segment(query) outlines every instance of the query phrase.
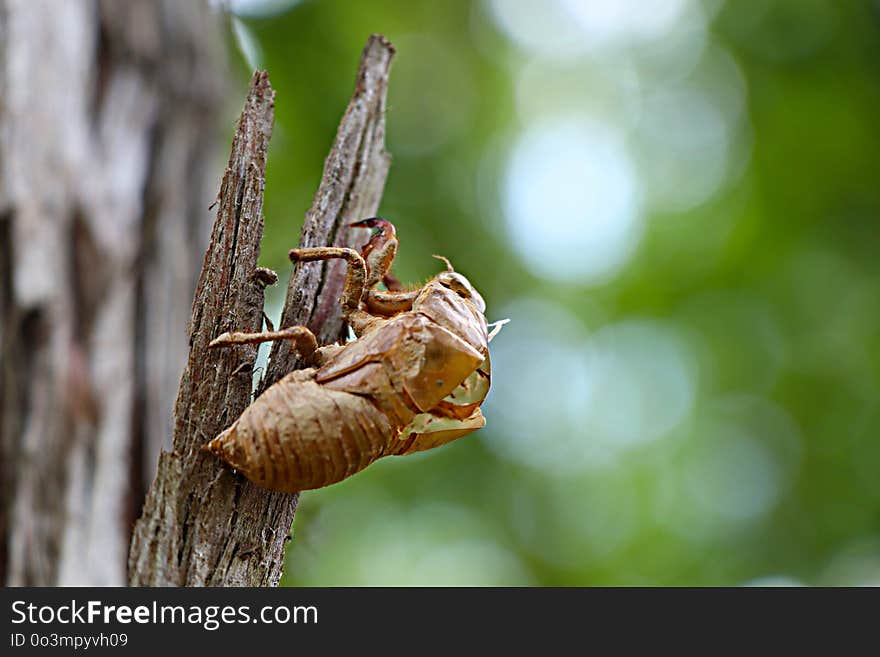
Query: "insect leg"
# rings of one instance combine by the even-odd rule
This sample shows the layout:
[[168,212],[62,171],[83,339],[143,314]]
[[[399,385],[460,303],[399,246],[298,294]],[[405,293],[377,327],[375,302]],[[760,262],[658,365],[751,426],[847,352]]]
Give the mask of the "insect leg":
[[417,415],[413,420],[401,433],[402,440],[394,449],[393,453],[397,455],[403,455],[434,448],[446,444],[475,431],[485,426],[486,421],[479,408],[476,408],[468,418],[459,419],[424,413]]
[[368,275],[367,284],[368,290],[374,287],[380,282],[384,282],[389,290],[398,291],[402,289],[397,280],[389,272],[397,252],[398,242],[394,225],[390,222],[380,217],[372,217],[367,219],[352,223],[349,227],[358,228],[366,228],[371,230],[371,236],[367,243],[362,247],[361,255],[366,262]]
[[366,286],[369,290],[384,281],[385,277],[389,275],[390,268],[396,256],[398,243],[396,239],[391,239],[383,244],[380,248],[372,251],[367,255],[366,259],[368,275]]
[[376,290],[368,290],[365,301],[369,312],[387,316],[393,315],[397,313],[411,310],[416,297],[420,294],[421,289],[405,292],[387,292]]
[[359,310],[360,301],[364,291],[366,279],[366,266],[362,257],[354,249],[339,247],[312,247],[314,248],[292,249],[289,253],[289,258],[294,262],[300,261],[304,262],[325,260],[339,258],[346,260],[348,264],[345,287],[342,295],[341,302],[343,314],[348,322],[350,316]]
[[390,273],[386,273],[383,278],[383,282],[387,290],[391,292],[399,292],[404,290],[404,286],[394,275]]
[[241,344],[256,344],[264,342],[287,339],[294,343],[294,347],[301,357],[308,359],[314,354],[318,347],[316,337],[308,328],[301,326],[295,326],[276,331],[266,331],[254,333],[236,332],[225,332],[208,344],[209,348],[213,348]]
[[325,345],[327,346],[318,347],[313,356],[312,362],[315,367],[320,367],[323,365],[339,352],[340,350],[344,348],[344,345]]

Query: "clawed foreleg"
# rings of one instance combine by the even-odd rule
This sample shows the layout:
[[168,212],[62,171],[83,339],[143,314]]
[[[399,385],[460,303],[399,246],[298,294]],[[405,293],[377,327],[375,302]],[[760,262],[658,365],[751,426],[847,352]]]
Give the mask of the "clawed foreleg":
[[314,334],[308,328],[301,326],[295,326],[280,330],[250,333],[246,332],[225,332],[209,343],[208,347],[213,348],[231,346],[241,344],[257,344],[270,341],[283,340],[290,340],[298,354],[305,360],[310,360],[318,348],[317,340]]
[[349,315],[357,311],[364,291],[366,279],[366,266],[362,257],[353,249],[341,247],[315,247],[311,248],[292,249],[289,253],[289,258],[294,262],[303,262],[320,261],[339,258],[347,261],[346,281],[341,300],[343,314],[347,320]]

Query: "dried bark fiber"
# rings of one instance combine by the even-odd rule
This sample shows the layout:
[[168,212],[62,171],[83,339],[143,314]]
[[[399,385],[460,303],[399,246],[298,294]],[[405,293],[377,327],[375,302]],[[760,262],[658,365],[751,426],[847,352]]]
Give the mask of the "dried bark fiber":
[[[259,489],[199,448],[230,424],[250,402],[251,372],[257,349],[251,345],[208,351],[208,342],[227,330],[260,330],[264,283],[256,265],[262,231],[262,196],[267,145],[271,132],[274,93],[264,72],[254,75],[236,135],[221,191],[217,216],[193,304],[188,366],[181,380],[175,414],[173,451],[162,454],[158,473],[134,532],[129,559],[129,577],[131,585],[277,585],[280,578],[284,551],[298,496]],[[348,243],[347,222],[376,213],[390,162],[384,150],[384,111],[388,72],[394,49],[382,36],[372,36],[364,49],[354,95],[342,120],[312,206],[306,216],[300,247]],[[292,274],[281,325],[309,324],[322,343],[333,342],[344,330],[338,303],[345,273],[339,268],[320,264],[299,265]],[[281,342],[274,348],[261,390],[300,364]]]

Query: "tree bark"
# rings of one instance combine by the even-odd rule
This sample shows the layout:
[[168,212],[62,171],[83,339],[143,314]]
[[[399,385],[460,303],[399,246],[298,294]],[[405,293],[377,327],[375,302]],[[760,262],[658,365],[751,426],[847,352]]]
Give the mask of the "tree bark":
[[[266,272],[256,267],[262,230],[262,198],[268,141],[271,134],[274,95],[265,73],[256,73],[236,133],[219,200],[219,208],[193,304],[188,365],[181,380],[175,412],[173,450],[161,455],[157,476],[133,534],[129,563],[129,578],[132,585],[276,586],[281,576],[284,552],[299,496],[259,489],[200,448],[237,418],[250,401],[255,347],[247,344],[219,350],[207,350],[209,341],[228,330],[260,330]],[[299,246],[335,244],[353,246],[346,224],[377,211],[390,161],[384,150],[384,111],[388,72],[394,49],[383,37],[372,36],[363,52],[356,88],[326,162],[322,181],[306,218]],[[299,264],[291,277],[281,325],[308,324],[324,344],[342,337],[344,328],[338,306],[345,269],[318,264]],[[276,343],[260,391],[299,364],[283,343]]]
[[168,446],[175,386],[186,356],[185,324],[210,218],[206,201],[214,195],[207,174],[218,124],[216,107],[222,95],[223,42],[215,16],[199,1],[0,0],[0,339],[0,433],[2,488],[0,507],[0,582],[7,585],[124,585],[131,525],[142,502],[145,477],[152,476],[160,446]]

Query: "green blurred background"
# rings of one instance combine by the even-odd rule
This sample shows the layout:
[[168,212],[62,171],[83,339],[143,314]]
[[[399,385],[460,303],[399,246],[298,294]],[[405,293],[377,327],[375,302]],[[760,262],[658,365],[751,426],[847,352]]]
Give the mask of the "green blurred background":
[[[387,146],[394,159],[380,214],[396,223],[402,247],[395,271],[404,281],[419,281],[439,270],[431,253],[445,253],[487,298],[489,320],[512,318],[493,345],[493,390],[484,407],[488,428],[438,450],[402,459],[384,459],[351,480],[301,496],[284,581],[287,585],[736,585],[741,584],[880,585],[880,249],[877,244],[880,196],[880,3],[809,0],[623,0],[349,1],[232,0],[233,35],[242,95],[251,67],[267,67],[278,94],[267,181],[264,264],[289,274],[285,253],[295,240],[353,85],[358,56],[370,32],[384,33],[397,47],[389,94]],[[284,286],[279,284],[269,302],[277,316]]]

